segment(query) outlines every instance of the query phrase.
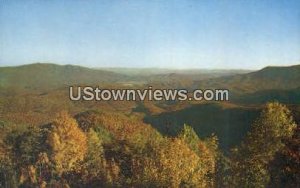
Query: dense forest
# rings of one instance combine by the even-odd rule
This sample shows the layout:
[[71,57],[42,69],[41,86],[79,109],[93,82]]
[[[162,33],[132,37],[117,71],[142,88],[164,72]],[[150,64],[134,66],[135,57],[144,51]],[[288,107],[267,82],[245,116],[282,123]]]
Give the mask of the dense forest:
[[205,138],[199,138],[191,126],[185,124],[177,135],[169,136],[163,135],[151,126],[142,122],[133,115],[129,116],[119,113],[111,113],[99,110],[88,111],[72,116],[66,112],[60,112],[51,123],[38,126],[33,126],[25,124],[1,124],[0,161],[0,187],[7,187],[296,187],[300,185],[300,173],[298,168],[300,164],[299,146],[300,142],[300,131],[293,119],[290,111],[286,106],[275,102],[265,105],[257,119],[253,122],[250,130],[241,143],[228,152],[224,152],[219,149],[218,137],[214,134]]

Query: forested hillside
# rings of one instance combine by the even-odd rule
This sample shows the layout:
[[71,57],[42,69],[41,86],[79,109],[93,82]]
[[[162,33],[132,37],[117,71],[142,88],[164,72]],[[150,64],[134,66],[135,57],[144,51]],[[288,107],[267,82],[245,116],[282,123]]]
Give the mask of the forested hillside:
[[202,87],[207,88],[207,87],[220,88],[226,88],[238,93],[250,93],[258,91],[274,89],[294,89],[300,87],[300,82],[299,84],[300,76],[300,65],[294,65],[296,66],[282,67],[267,67],[257,71],[245,74],[236,75],[208,80],[198,82],[198,87]]
[[[233,72],[223,77],[213,78],[213,72],[202,75],[201,71],[188,75],[184,72],[165,73],[142,75],[113,71],[93,69],[69,65],[63,66],[51,64],[35,64],[17,67],[0,67],[0,81],[1,85],[0,98],[0,187],[231,187],[297,187],[300,183],[298,167],[299,163],[299,126],[300,118],[299,95],[299,77],[297,73],[299,66],[271,68],[267,68],[251,73]],[[183,101],[70,101],[68,85],[96,85],[102,88],[120,88],[143,89],[151,85],[155,88],[186,88],[190,90],[219,87],[231,89],[228,102]]]
[[120,114],[97,111],[89,111],[79,114],[74,117],[65,112],[61,112],[51,123],[39,126],[5,124],[1,126],[0,157],[0,186],[5,187],[136,187],[240,187],[247,186],[251,187],[280,186],[294,187],[299,184],[299,153],[295,147],[299,146],[299,132],[289,110],[285,106],[278,103],[268,103],[264,108],[239,146],[233,149],[228,155],[224,155],[218,146],[218,137],[214,135],[200,139],[190,126],[184,125],[177,135],[171,136],[164,136],[149,125],[140,122],[137,117]]
[[61,65],[51,64],[38,63],[32,64],[19,66],[15,67],[0,67],[0,88],[6,89],[8,88],[17,89],[40,90],[48,90],[55,89],[60,87],[67,86],[75,84],[89,84],[112,83],[124,79],[125,76],[111,72],[92,69],[84,67],[71,65]]

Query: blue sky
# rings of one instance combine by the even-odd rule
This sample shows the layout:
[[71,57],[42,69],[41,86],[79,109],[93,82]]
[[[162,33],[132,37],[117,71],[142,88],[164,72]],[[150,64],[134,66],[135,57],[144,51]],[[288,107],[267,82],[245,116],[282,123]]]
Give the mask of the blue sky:
[[257,69],[270,65],[288,65],[300,63],[300,0],[218,0],[177,0],[121,0],[94,1],[74,0],[1,0],[0,5],[0,66],[27,64],[37,62],[49,62],[61,64],[74,64],[92,67],[153,67],[176,68],[228,68]]

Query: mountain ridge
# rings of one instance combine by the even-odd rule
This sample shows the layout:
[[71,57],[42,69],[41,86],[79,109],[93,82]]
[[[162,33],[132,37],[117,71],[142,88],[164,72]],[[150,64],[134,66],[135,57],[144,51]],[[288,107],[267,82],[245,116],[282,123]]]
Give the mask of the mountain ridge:
[[263,90],[278,89],[292,89],[300,87],[300,65],[286,66],[268,66],[260,70],[242,74],[238,73],[233,73],[230,75],[220,75],[218,72],[218,77],[213,77],[215,76],[213,72],[209,75],[192,72],[190,74],[187,72],[176,72],[164,74],[152,75],[135,75],[122,74],[120,70],[116,72],[112,70],[106,70],[89,68],[76,65],[60,65],[52,63],[35,63],[26,65],[7,67],[0,67],[0,87],[3,88],[13,87],[25,89],[44,89],[55,88],[70,85],[79,84],[83,85],[84,84],[90,85],[106,83],[112,84],[120,82],[141,81],[144,83],[154,82],[152,83],[162,83],[166,88],[168,83],[175,87],[177,83],[181,87],[186,87],[190,88],[190,84],[194,88],[224,88],[232,90],[235,93],[251,93]]
[[0,87],[6,88],[9,87],[15,87],[25,89],[40,89],[55,88],[68,85],[77,84],[92,84],[109,83],[113,83],[123,79],[127,76],[107,71],[97,70],[79,66],[75,65],[60,65],[48,63],[47,64],[41,63],[36,63],[34,64],[24,65],[20,66],[8,67],[0,67]]
[[193,87],[208,88],[224,88],[229,89],[237,93],[245,93],[243,92],[249,93],[258,91],[262,90],[277,89],[292,89],[300,87],[300,65],[292,65],[294,66],[280,67],[266,67],[260,70],[248,73],[222,77],[220,78],[215,78],[207,80],[196,82]]

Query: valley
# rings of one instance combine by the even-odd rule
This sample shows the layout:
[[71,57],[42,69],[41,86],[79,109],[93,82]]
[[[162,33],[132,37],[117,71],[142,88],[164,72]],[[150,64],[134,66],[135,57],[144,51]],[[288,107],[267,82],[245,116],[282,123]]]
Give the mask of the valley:
[[[199,71],[195,70],[188,74],[189,71],[179,70],[160,70],[162,71],[143,69],[139,70],[133,69],[92,69],[69,65],[64,66],[52,64],[33,64],[17,67],[0,67],[0,89],[0,109],[1,113],[0,118],[2,122],[17,123],[39,125],[49,122],[61,111],[66,110],[74,115],[89,110],[98,110],[112,112],[119,112],[131,116],[139,116],[143,122],[150,124],[164,135],[175,135],[186,124],[192,126],[200,137],[205,137],[215,133],[219,138],[221,149],[228,150],[239,143],[245,135],[253,121],[257,118],[261,108],[266,102],[277,101],[290,106],[298,119],[300,90],[300,66],[284,67],[270,67],[254,72],[240,70],[229,70],[224,72],[212,70]],[[190,91],[199,88],[230,88],[229,102],[182,101],[81,101],[71,101],[68,94],[70,85],[91,86],[110,89],[117,88],[146,89],[150,84],[154,88],[186,88]],[[148,72],[146,76],[143,72]]]

